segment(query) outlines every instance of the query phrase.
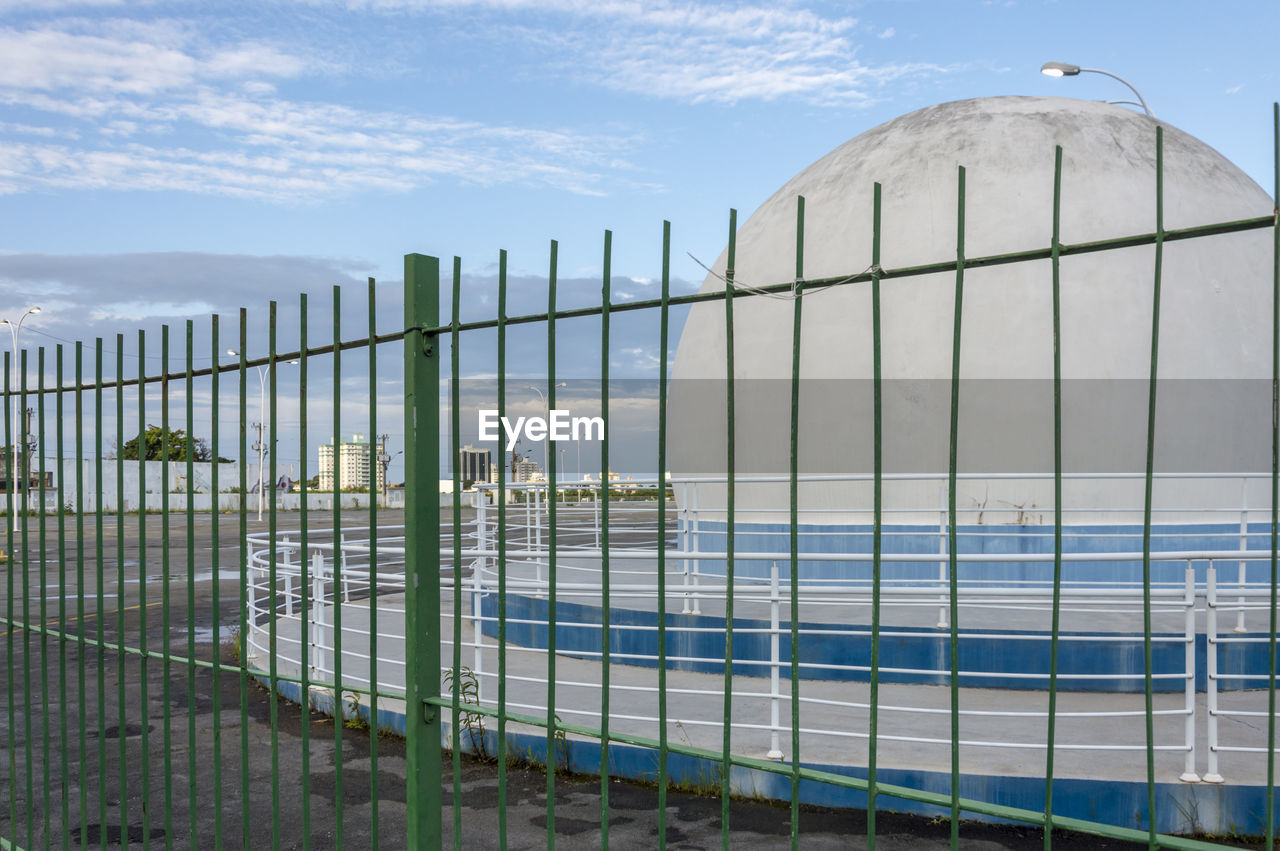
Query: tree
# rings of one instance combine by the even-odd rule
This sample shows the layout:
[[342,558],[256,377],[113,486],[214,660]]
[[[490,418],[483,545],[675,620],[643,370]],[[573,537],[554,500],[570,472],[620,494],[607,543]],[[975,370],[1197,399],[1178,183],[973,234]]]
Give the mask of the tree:
[[[168,429],[168,456],[164,459],[165,431],[161,426],[149,425],[142,436],[145,448],[144,460],[187,461],[187,435],[183,429]],[[206,440],[202,438],[197,438],[192,441],[192,460],[198,462],[209,462],[213,460],[213,454]],[[139,438],[135,437],[124,444],[120,457],[125,460],[139,460]],[[231,459],[219,457],[219,462],[229,462]]]

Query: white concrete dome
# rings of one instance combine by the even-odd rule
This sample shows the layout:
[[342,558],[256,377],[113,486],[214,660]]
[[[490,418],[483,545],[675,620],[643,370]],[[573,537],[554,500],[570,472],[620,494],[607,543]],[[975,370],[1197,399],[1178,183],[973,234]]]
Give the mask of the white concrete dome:
[[[1052,236],[1054,145],[1063,146],[1061,241],[1075,244],[1152,232],[1156,229],[1156,126],[1164,126],[1164,227],[1173,229],[1270,215],[1275,204],[1259,186],[1212,148],[1171,126],[1118,106],[1062,98],[999,97],[940,104],[901,116],[852,139],[800,172],[758,208],[738,231],[735,276],[740,287],[794,281],[797,196],[805,196],[804,276],[807,280],[859,274],[871,266],[873,185],[882,186],[881,267],[890,270],[955,259],[957,239],[957,165],[966,167],[966,258],[1048,248]],[[1061,265],[1061,356],[1063,377],[1075,383],[1064,413],[1066,469],[1091,472],[1142,468],[1155,249],[1144,246],[1062,258]],[[1052,269],[1048,260],[970,269],[965,273],[961,365],[962,384],[960,460],[961,471],[988,472],[995,452],[1009,471],[1052,472],[1052,350]],[[1271,234],[1255,231],[1168,243],[1163,249],[1160,379],[1271,379]],[[881,285],[882,375],[900,391],[886,396],[886,471],[945,472],[955,274],[886,279]],[[805,384],[801,404],[801,472],[870,470],[871,301],[869,284],[859,282],[804,296],[801,371],[803,379],[855,380],[851,384]],[[747,386],[738,393],[738,472],[786,473],[793,316],[790,300],[746,296],[735,299],[735,374],[738,380],[784,379]],[[690,379],[725,379],[725,308],[719,301],[693,306],[680,341],[673,371],[672,470],[674,475],[722,472],[725,422],[719,394]],[[1156,453],[1174,466],[1197,466],[1174,451],[1183,444],[1225,445],[1203,463],[1262,469],[1268,458],[1236,457],[1255,452],[1249,436],[1222,438],[1221,423],[1187,427],[1175,393]],[[810,488],[801,501],[809,508],[861,506],[864,488]],[[786,509],[785,488],[739,488],[743,507]],[[999,485],[999,498],[1014,504],[1050,505],[1040,485]],[[885,494],[890,501],[937,506],[937,484]],[[982,380],[995,395],[1024,397],[1028,412],[983,400]],[[723,290],[724,253],[701,291]],[[974,503],[993,496],[989,484],[968,487]],[[1110,418],[1102,440],[1095,420],[1101,407]],[[935,382],[936,393],[920,392],[911,382]],[[1109,396],[1097,381],[1128,389]],[[1067,495],[1084,500],[1107,499],[1096,492]],[[1026,394],[1008,389],[1027,379]],[[722,501],[704,493],[702,507]],[[1137,387],[1142,398],[1120,399]]]

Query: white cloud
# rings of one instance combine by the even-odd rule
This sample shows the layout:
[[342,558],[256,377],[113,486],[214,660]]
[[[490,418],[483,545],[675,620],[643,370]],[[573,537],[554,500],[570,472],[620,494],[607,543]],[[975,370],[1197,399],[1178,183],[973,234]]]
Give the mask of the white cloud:
[[896,33],[895,27],[889,27],[881,31],[877,36],[877,38],[883,40],[892,38]]
[[125,0],[0,0],[0,11],[17,11],[27,9],[37,10],[46,12],[69,8],[119,7],[124,5]]
[[[868,104],[877,100],[879,86],[896,79],[948,70],[930,63],[902,62],[868,65],[856,59],[858,18],[822,13],[794,5],[779,6],[627,0],[298,0],[313,6],[336,2],[350,10],[467,15],[473,27],[475,15],[490,13],[492,29],[518,33],[520,43],[540,46],[548,61],[561,75],[619,91],[688,101],[732,103],[750,99],[771,100],[788,97],[820,104]],[[896,31],[891,27],[880,32],[879,38],[890,38]],[[523,12],[520,25],[511,23],[513,12]]]
[[[617,185],[646,190],[661,188],[636,182],[629,157],[639,140],[630,133],[521,127],[297,98],[295,93],[308,76],[353,73],[304,37],[280,42],[229,35],[212,21],[46,18],[28,26],[0,27],[0,104],[12,108],[14,124],[0,127],[0,195],[47,187],[170,190],[280,200],[307,200],[364,191],[405,191],[447,178],[483,185],[510,183],[602,195]],[[310,6],[340,6],[352,11],[464,18],[469,32],[492,33],[494,41],[515,40],[538,57],[535,73],[625,93],[697,103],[790,99],[824,105],[860,106],[880,100],[886,82],[946,71],[935,64],[910,62],[871,64],[858,60],[856,33],[875,33],[853,17],[796,7],[656,0],[310,0]],[[19,0],[0,0],[11,8],[36,8]]]
[[1244,84],[1240,84],[1226,89],[1224,94],[1232,95],[1236,94],[1242,90]]
[[[0,28],[0,103],[46,118],[47,127],[32,121],[6,126],[0,138],[0,194],[12,194],[40,187],[173,190],[270,199],[308,199],[362,191],[403,191],[428,184],[445,175],[484,185],[510,182],[549,186],[576,193],[601,194],[604,170],[618,170],[632,141],[626,137],[545,130],[355,108],[331,103],[295,101],[277,96],[275,84],[327,66],[260,41],[211,46],[200,41],[193,28],[171,22],[140,23],[115,19],[92,26],[78,18],[26,30]],[[68,121],[92,126],[91,142],[73,144],[78,132],[65,129]],[[43,143],[20,138],[45,135]]]
[[202,301],[196,301],[180,303],[172,302],[133,301],[105,304],[91,311],[90,316],[91,321],[101,321],[124,320],[133,322],[149,318],[192,317],[203,317],[212,313],[217,309],[212,304]]

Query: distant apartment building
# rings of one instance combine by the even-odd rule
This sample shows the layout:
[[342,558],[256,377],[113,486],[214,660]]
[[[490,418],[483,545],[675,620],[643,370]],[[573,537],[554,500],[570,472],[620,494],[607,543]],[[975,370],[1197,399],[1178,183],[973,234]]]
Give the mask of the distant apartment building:
[[336,470],[338,488],[369,488],[371,469],[375,476],[375,490],[380,491],[384,488],[385,473],[381,465],[376,463],[376,446],[365,438],[363,434],[355,433],[350,441],[333,444],[323,444],[318,447],[318,491],[333,490]]
[[538,481],[545,480],[542,471],[538,463],[528,458],[518,457],[512,461],[511,480],[514,483]]
[[459,478],[464,483],[486,483],[491,481],[495,475],[490,450],[474,447],[468,444],[459,449]]

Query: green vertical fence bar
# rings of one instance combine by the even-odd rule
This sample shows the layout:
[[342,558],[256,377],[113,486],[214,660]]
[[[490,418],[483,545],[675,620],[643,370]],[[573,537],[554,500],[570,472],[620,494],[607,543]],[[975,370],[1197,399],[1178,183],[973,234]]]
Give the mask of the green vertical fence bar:
[[439,316],[439,260],[412,253],[405,257],[404,329],[406,510],[406,634],[407,837],[410,848],[440,847],[442,818],[440,715],[438,708],[425,702],[440,696],[440,529],[439,468],[439,342],[436,334],[424,330],[437,327]]
[[1153,710],[1151,588],[1151,526],[1155,440],[1161,291],[1164,232],[1163,225],[1163,128],[1156,126],[1156,227],[1149,390],[1147,421],[1145,485],[1143,535],[1143,609],[1144,637],[1143,641],[1146,744],[1146,772],[1148,819],[1148,845],[1153,849],[1158,847],[1156,827]]
[[370,750],[370,834],[373,847],[379,847],[378,737],[379,733],[378,716],[378,585],[377,574],[378,566],[377,515],[378,491],[377,472],[382,462],[375,449],[378,438],[377,405],[376,316],[375,279],[369,276],[367,297],[368,315],[369,436],[369,474],[367,482],[370,495],[368,518],[369,538],[369,658],[369,685],[370,693],[369,724]]
[[147,638],[147,621],[146,496],[145,449],[146,443],[146,422],[145,333],[140,330],[138,336],[138,468],[139,480],[138,503],[138,557],[139,617],[140,681],[139,685],[141,713],[140,721],[142,756],[142,770],[141,774],[143,815],[144,849],[150,848],[152,808],[150,767],[151,761],[149,734],[149,644]]
[[[66,490],[64,459],[64,368],[63,345],[55,346],[55,460],[58,503],[56,511],[59,583],[58,632],[64,634],[57,639],[59,664],[58,682],[59,752],[59,777],[63,847],[68,847],[70,828],[70,789],[68,765],[69,738],[67,721],[69,712],[67,674],[67,641],[64,637],[67,629],[67,566],[65,494]],[[83,589],[77,588],[78,607],[83,608]],[[79,765],[84,765],[82,748]],[[83,695],[81,691],[79,703],[83,706]],[[84,726],[82,719],[79,728],[83,732]],[[78,667],[83,668],[82,660]]]
[[31,457],[27,451],[31,434],[27,412],[27,350],[19,353],[19,409],[18,436],[23,457],[18,474],[22,479],[22,581],[22,658],[23,750],[26,761],[27,801],[27,848],[36,848],[35,816],[36,808],[35,759],[32,759],[31,712],[31,586],[31,532],[28,528],[27,516],[31,509]]
[[[279,746],[279,722],[278,621],[280,612],[279,595],[277,524],[276,501],[274,497],[274,486],[276,481],[277,387],[276,354],[277,350],[277,301],[270,300],[268,316],[267,413],[269,422],[259,428],[259,442],[266,441],[265,448],[259,450],[259,476],[258,505],[260,518],[262,505],[269,488],[272,495],[268,505],[268,579],[265,606],[268,620],[270,757],[271,761],[271,819],[273,847],[278,848],[281,842]],[[265,476],[261,465],[269,465]]]
[[[170,435],[169,430],[169,325],[161,325],[161,374],[160,378],[161,432],[160,482],[161,540],[161,574],[162,596],[161,614],[162,694],[162,738],[164,758],[163,775],[164,829],[166,847],[172,847],[173,823],[172,761],[168,756],[173,753],[171,722],[171,660],[169,652],[171,616],[171,548],[169,486]],[[139,458],[144,460],[147,454],[145,441],[139,441]],[[140,489],[146,489],[145,474],[140,483]],[[139,390],[145,393],[145,386]]]
[[[498,645],[497,657],[498,677],[497,739],[498,779],[498,846],[505,851],[507,843],[506,782],[506,726],[507,720],[506,697],[506,608],[507,551],[505,450],[499,467],[498,532]],[[505,385],[506,381],[506,341],[507,253],[502,249],[499,254],[497,340],[497,405],[500,419],[506,415]]]
[[872,565],[872,617],[869,682],[869,701],[867,846],[873,851],[876,837],[878,722],[880,622],[882,503],[882,410],[881,383],[880,304],[881,184],[875,182],[873,192],[872,254],[871,298],[872,302],[873,406],[873,542]]
[[[197,708],[195,626],[196,605],[194,487],[195,422],[194,415],[194,322],[187,319],[185,327],[186,335],[184,389],[185,413],[185,523],[187,583],[186,610],[186,643],[187,653],[186,676],[187,692],[188,776],[188,840],[192,848],[197,847],[198,823],[196,712]],[[220,645],[216,626],[212,634],[214,657]],[[211,509],[211,520],[215,526],[218,517],[215,504]],[[211,586],[218,583],[216,569],[210,576]],[[216,503],[216,490],[211,497]],[[215,715],[214,724],[219,723]]]
[[727,417],[726,440],[726,553],[725,576],[725,616],[726,632],[724,662],[724,683],[720,780],[721,814],[721,842],[725,851],[730,847],[730,811],[732,716],[735,555],[735,478],[736,456],[734,329],[734,273],[736,250],[736,208],[729,211],[729,236],[725,274],[724,298],[726,343],[726,411]]
[[610,636],[611,614],[610,587],[609,480],[609,376],[612,232],[606,229],[604,237],[601,314],[601,384],[600,388],[601,408],[604,430],[601,446],[600,474],[601,606],[601,755],[600,759],[601,821],[601,848],[608,849],[610,820],[609,789],[610,761],[609,757],[611,654]]
[[797,196],[795,286],[793,296],[793,320],[789,444],[789,469],[788,496],[790,516],[789,547],[789,589],[790,675],[791,709],[790,844],[793,849],[798,848],[800,813],[799,804],[800,766],[799,603],[798,484],[799,422],[802,310],[803,301],[805,197]]
[[7,478],[10,483],[5,490],[5,525],[6,553],[8,560],[6,570],[6,693],[8,716],[8,726],[7,759],[9,783],[9,826],[16,836],[18,807],[17,803],[18,781],[16,746],[16,714],[14,680],[14,635],[17,630],[14,619],[14,568],[17,561],[14,549],[14,517],[15,505],[13,497],[17,454],[14,442],[11,418],[12,402],[11,373],[11,354],[7,352],[3,356],[4,374],[4,423]]
[[[462,848],[461,769],[461,712],[460,708],[462,633],[462,563],[461,496],[462,482],[459,469],[460,449],[460,338],[461,258],[454,256],[452,270],[451,321],[450,331],[451,351],[450,413],[451,417],[451,468],[453,472],[452,538],[453,552],[452,568],[453,574],[451,715],[452,807],[454,848]],[[409,434],[406,430],[406,453]]]
[[[85,607],[84,476],[83,403],[84,380],[83,367],[83,345],[79,341],[75,345],[75,461],[76,465],[75,480],[76,574],[77,604],[77,683],[79,736],[78,761],[81,767],[80,798],[80,826],[81,848],[88,848],[88,818],[89,814],[88,783],[83,780],[88,774],[84,767],[88,764],[87,732],[88,724],[88,700],[85,668],[87,667],[88,645],[85,634],[87,613]],[[98,795],[100,800],[105,795],[105,785],[101,781],[105,764],[101,759],[98,763],[99,777]],[[97,707],[100,728],[104,703],[99,699]],[[97,682],[102,683],[101,666],[97,666]],[[95,619],[96,624],[101,624],[101,606]],[[101,583],[95,588],[100,600]]]
[[105,849],[107,841],[107,768],[106,703],[105,591],[104,524],[103,437],[103,341],[99,336],[95,342],[94,421],[95,508],[94,512],[95,560],[96,569],[97,647],[96,657],[97,671],[99,787],[98,812],[101,845]]
[[[311,802],[310,753],[311,685],[310,681],[311,613],[310,608],[312,604],[311,587],[308,508],[309,490],[307,461],[309,452],[308,433],[308,315],[307,296],[304,292],[299,299],[299,468],[300,490],[299,530],[300,588],[300,653],[299,658],[302,724],[300,728],[301,790],[301,839],[304,851],[311,847]],[[323,593],[319,601],[323,606]]]
[[957,250],[953,326],[948,485],[948,522],[950,637],[949,646],[950,670],[951,772],[951,813],[950,830],[952,847],[959,847],[960,798],[959,721],[960,715],[959,694],[958,562],[956,518],[961,341],[965,260],[965,168],[959,165],[957,172]]
[[51,782],[50,723],[51,719],[48,656],[48,573],[49,557],[47,541],[47,491],[45,481],[46,418],[45,413],[46,383],[45,347],[39,347],[37,351],[37,406],[38,488],[37,526],[39,538],[40,612],[40,686],[42,705],[41,731],[42,799],[43,830],[46,840],[51,834]]
[[1052,847],[1053,815],[1053,789],[1056,725],[1057,691],[1062,564],[1062,519],[1061,384],[1060,318],[1060,243],[1062,147],[1056,145],[1053,199],[1051,255],[1054,394],[1054,545],[1053,590],[1050,639],[1050,660],[1046,754],[1044,824],[1044,848],[1048,851]]
[[666,810],[669,763],[668,739],[667,677],[666,540],[667,526],[666,522],[667,412],[669,324],[671,223],[665,220],[663,225],[661,293],[660,300],[660,326],[657,457],[658,495],[658,546],[657,550],[658,614],[657,640],[658,660],[658,721],[659,725],[658,782],[658,843],[660,848],[666,848],[667,820]]
[[[555,848],[555,779],[558,763],[556,748],[556,656],[557,556],[557,528],[556,451],[549,446],[547,478],[548,533],[547,658],[546,743],[546,801],[547,823],[546,840],[548,849]],[[548,279],[547,357],[547,412],[554,410],[556,391],[556,297],[558,242],[551,240]]]
[[332,376],[332,432],[333,470],[331,486],[332,502],[332,584],[333,588],[332,629],[333,698],[335,719],[334,730],[335,770],[335,847],[342,848],[344,843],[344,765],[343,761],[342,650],[343,568],[341,514],[341,494],[338,449],[341,431],[341,288],[335,285],[332,289],[332,329],[333,351]]
[[[1280,213],[1278,211],[1273,229],[1273,330],[1272,443],[1270,595],[1268,655],[1268,727],[1266,813],[1266,840],[1269,848],[1273,843],[1275,835],[1276,663],[1277,659],[1277,592],[1280,575],[1278,568],[1278,534],[1280,530],[1280,410],[1277,406],[1280,395]],[[1273,199],[1280,205],[1280,104],[1273,104],[1273,146],[1274,190]]]
[[24,737],[25,774],[26,795],[25,799],[27,848],[34,848],[34,761],[32,751],[32,706],[31,641],[29,531],[28,516],[30,509],[30,461],[27,449],[29,445],[27,369],[27,351],[23,350],[19,353],[20,363],[20,410],[19,435],[23,458],[20,465],[21,518],[22,581],[23,663]]
[[[239,595],[237,613],[240,649],[237,671],[240,703],[240,765],[239,769],[241,808],[241,833],[242,847],[251,848],[251,814],[249,780],[248,709],[248,598],[247,493],[247,415],[246,392],[247,362],[247,310],[242,307],[239,311],[238,340],[238,381],[236,390],[239,422],[238,445],[239,471],[238,484],[239,574]],[[340,723],[334,727],[340,729]]]
[[[117,664],[117,697],[118,731],[126,731],[126,677],[128,660],[124,650],[126,645],[125,634],[126,586],[124,551],[125,527],[124,485],[124,452],[116,452],[116,586],[117,641],[119,650]],[[117,333],[116,340],[115,398],[116,446],[124,446],[124,336]],[[128,780],[127,737],[119,734],[119,816],[121,835],[128,836]]]
[[219,342],[219,316],[215,314],[211,317],[210,436],[211,457],[210,480],[211,506],[210,548],[211,566],[211,585],[210,590],[212,630],[215,643],[212,654],[212,711],[213,719],[212,742],[213,746],[212,775],[214,818],[214,847],[221,848],[224,842],[222,817],[223,811],[222,768],[221,644],[220,565],[220,494],[219,471],[220,445],[219,436],[221,353]]

